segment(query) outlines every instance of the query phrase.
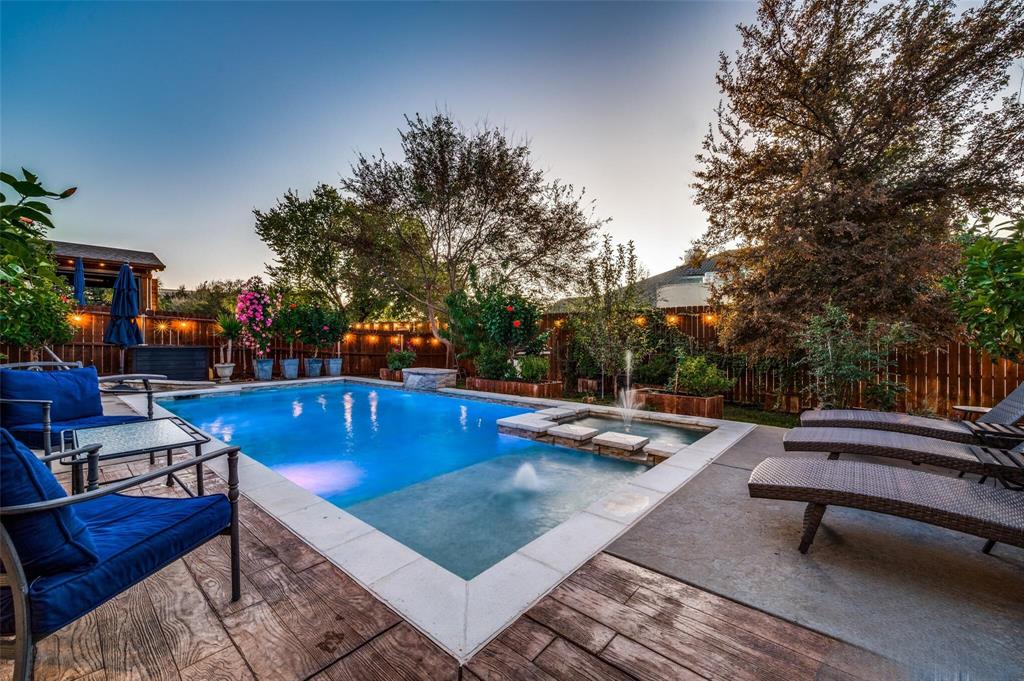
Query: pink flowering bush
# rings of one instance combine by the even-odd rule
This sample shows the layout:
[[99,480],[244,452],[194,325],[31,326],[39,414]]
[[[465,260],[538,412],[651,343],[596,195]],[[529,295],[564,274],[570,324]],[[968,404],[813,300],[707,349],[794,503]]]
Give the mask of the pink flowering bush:
[[281,294],[275,295],[269,292],[260,277],[256,276],[246,281],[237,297],[235,314],[242,327],[240,339],[243,345],[255,351],[257,357],[263,357],[270,347],[274,337],[273,320],[281,306]]

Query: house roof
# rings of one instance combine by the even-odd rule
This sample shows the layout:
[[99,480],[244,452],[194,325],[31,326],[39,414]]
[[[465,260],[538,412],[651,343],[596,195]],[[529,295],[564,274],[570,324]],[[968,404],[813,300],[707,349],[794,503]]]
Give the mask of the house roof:
[[647,278],[638,282],[638,287],[647,295],[653,298],[657,295],[658,290],[665,286],[682,283],[695,277],[702,277],[706,273],[715,271],[716,258],[710,256],[697,266],[683,265],[670,270]]
[[[658,290],[665,286],[682,283],[697,277],[702,277],[706,273],[715,271],[716,258],[713,256],[706,259],[697,266],[684,265],[639,281],[637,285],[642,295],[649,299],[652,303],[656,303],[658,299]],[[546,311],[550,313],[562,313],[570,311],[575,302],[582,299],[575,297],[567,297],[559,300],[551,304]]]
[[127,262],[134,266],[142,266],[154,269],[164,269],[165,265],[154,253],[150,252],[94,245],[57,241],[50,241],[53,247],[57,258],[81,258],[90,260],[105,261],[113,264]]

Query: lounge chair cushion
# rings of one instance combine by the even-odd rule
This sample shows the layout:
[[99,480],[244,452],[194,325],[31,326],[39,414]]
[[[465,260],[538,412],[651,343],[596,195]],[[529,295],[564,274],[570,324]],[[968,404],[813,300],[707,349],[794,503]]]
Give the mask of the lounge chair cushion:
[[[50,511],[9,517],[4,520],[4,528],[10,535],[28,579],[61,572],[85,569],[97,563],[97,552],[88,527],[71,506]],[[0,488],[2,492],[1,504],[6,507],[17,506],[67,497],[66,492],[47,468],[30,450],[13,438],[6,429],[0,429]]]
[[860,410],[828,409],[824,410],[810,410],[802,413],[800,419],[802,426],[819,427],[862,428],[900,432],[965,443],[977,443],[977,437],[966,423],[944,419],[924,417],[901,413]]
[[[97,373],[94,366],[60,371],[39,371],[0,369],[0,398],[12,399],[52,400],[51,421],[62,422],[103,414]],[[41,421],[41,406],[34,404],[6,404],[2,405],[3,424],[7,429]]]
[[[76,505],[79,515],[89,528],[100,560],[87,571],[70,572],[43,577],[32,582],[29,594],[32,631],[39,636],[52,632],[75,620],[208,540],[229,526],[231,511],[227,497],[221,494],[192,498],[174,498],[131,496],[112,494]],[[0,633],[10,633],[14,628],[8,592],[0,595]]]
[[[57,436],[63,432],[83,428],[116,425],[146,420],[144,415],[95,415],[86,417],[51,423],[51,440],[58,442]],[[13,436],[31,448],[43,448],[43,423],[37,422],[20,425],[10,429]]]

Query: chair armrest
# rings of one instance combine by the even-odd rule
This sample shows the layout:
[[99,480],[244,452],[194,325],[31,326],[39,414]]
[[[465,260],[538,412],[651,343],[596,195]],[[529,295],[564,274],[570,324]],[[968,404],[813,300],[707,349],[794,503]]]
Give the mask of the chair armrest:
[[42,462],[47,462],[60,459],[67,457],[73,458],[83,454],[90,455],[98,452],[102,445],[100,444],[91,444],[72,450],[67,450],[50,454],[39,458]]
[[10,398],[0,398],[0,403],[18,403],[31,404],[48,405],[52,405],[53,401],[51,400],[20,399]]
[[121,383],[132,380],[167,380],[167,375],[149,374],[125,374],[119,375],[103,376],[99,377],[99,383],[107,383],[114,382]]
[[229,479],[237,482],[237,454],[240,448],[236,446],[223,448],[196,458],[191,458],[170,466],[165,467],[110,485],[98,490],[56,499],[9,507],[0,507],[0,518],[52,510],[80,503],[129,489],[138,485],[187,468],[191,468],[223,455],[227,455],[229,464]]

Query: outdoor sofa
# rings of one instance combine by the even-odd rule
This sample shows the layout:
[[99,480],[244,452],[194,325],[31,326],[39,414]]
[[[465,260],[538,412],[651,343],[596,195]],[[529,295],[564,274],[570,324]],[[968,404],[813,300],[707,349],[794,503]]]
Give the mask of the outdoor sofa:
[[[93,471],[98,467],[98,445],[39,458],[0,427],[0,484],[4,490],[0,517],[0,657],[14,657],[14,680],[31,680],[35,643],[64,627],[206,542],[222,534],[230,537],[232,601],[240,599],[237,446],[221,449],[78,495],[69,496],[47,467],[48,460],[65,457],[80,460],[85,457]],[[142,483],[155,480],[223,455],[228,457],[228,493],[182,498],[131,496],[118,494]]]
[[848,409],[807,410],[800,415],[801,425],[811,427],[832,427],[883,430],[922,436],[969,444],[986,444],[1004,447],[1012,446],[1018,441],[1024,440],[1024,428],[1014,425],[1024,417],[1024,383],[1022,383],[999,403],[978,418],[976,422],[917,416],[901,413]]
[[989,553],[997,541],[1024,548],[1024,493],[977,484],[964,480],[927,472],[872,463],[815,459],[770,457],[761,462],[752,472],[748,484],[750,497],[807,502],[799,551],[807,553],[827,507],[837,505],[907,518],[985,538],[984,552]]
[[[163,380],[164,376],[153,374],[133,374],[99,377],[94,367],[82,367],[81,363],[47,362],[33,362],[0,365],[0,424],[16,438],[30,448],[42,448],[47,455],[52,451],[56,436],[59,448],[63,448],[64,432],[82,428],[120,424],[153,418],[153,391],[150,380]],[[120,394],[146,394],[148,399],[148,415],[104,415],[101,398],[101,393]],[[127,381],[140,381],[144,385],[141,390],[130,387]],[[101,384],[113,384],[106,388],[101,388]]]

